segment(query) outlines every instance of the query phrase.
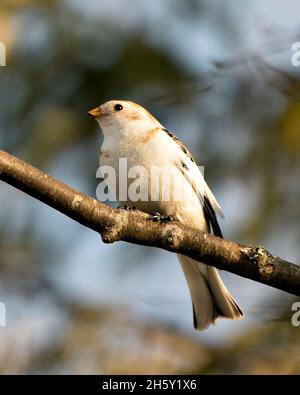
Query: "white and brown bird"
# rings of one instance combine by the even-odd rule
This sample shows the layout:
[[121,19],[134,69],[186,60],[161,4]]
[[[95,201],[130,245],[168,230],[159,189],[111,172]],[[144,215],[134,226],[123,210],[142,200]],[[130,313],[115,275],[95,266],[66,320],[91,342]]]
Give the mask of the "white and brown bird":
[[[217,221],[217,214],[223,216],[221,208],[206,183],[202,174],[188,150],[172,133],[165,128],[144,107],[129,101],[111,100],[88,112],[98,121],[104,135],[100,158],[100,166],[111,166],[116,170],[117,200],[122,204],[133,206],[142,211],[149,213],[157,212],[165,216],[173,216],[185,225],[204,231],[212,231],[216,236],[223,237]],[[231,319],[240,319],[244,314],[224,285],[216,268],[203,264],[183,255],[178,255],[190,292],[193,307],[194,327],[199,330],[207,328],[211,324],[219,317],[223,317]],[[140,193],[146,191],[147,199],[131,199],[129,194],[120,198],[118,189],[120,173],[119,169],[120,159],[126,158],[128,169],[138,165],[146,169],[147,174],[151,176],[153,167],[164,168],[171,168],[178,189],[185,191],[185,199],[175,199],[174,194],[170,194],[170,199],[162,199],[161,190],[155,192],[159,199],[153,199],[153,188],[160,188],[161,184],[152,182],[151,188],[146,184],[150,178],[146,175],[141,176]]]

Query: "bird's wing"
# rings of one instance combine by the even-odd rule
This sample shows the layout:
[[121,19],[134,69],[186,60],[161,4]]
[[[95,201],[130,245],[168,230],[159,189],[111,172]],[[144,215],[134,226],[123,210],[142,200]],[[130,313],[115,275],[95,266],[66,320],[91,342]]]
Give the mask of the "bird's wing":
[[168,134],[168,135],[177,145],[180,149],[181,154],[179,155],[179,159],[176,164],[179,166],[181,171],[192,186],[199,199],[203,205],[205,215],[208,222],[211,226],[215,235],[221,237],[222,237],[222,233],[218,223],[216,213],[222,218],[224,218],[224,215],[220,206],[207,184],[202,173],[195,162],[192,156],[188,150],[185,146],[176,136],[166,129],[162,130]]

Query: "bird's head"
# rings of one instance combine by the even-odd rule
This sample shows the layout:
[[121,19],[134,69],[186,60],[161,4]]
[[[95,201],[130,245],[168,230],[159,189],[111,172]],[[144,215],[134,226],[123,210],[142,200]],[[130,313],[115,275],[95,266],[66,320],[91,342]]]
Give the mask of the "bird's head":
[[111,100],[89,111],[88,114],[95,118],[103,131],[104,135],[118,134],[127,133],[141,133],[154,128],[161,127],[161,125],[146,109],[139,105],[130,101],[116,100]]

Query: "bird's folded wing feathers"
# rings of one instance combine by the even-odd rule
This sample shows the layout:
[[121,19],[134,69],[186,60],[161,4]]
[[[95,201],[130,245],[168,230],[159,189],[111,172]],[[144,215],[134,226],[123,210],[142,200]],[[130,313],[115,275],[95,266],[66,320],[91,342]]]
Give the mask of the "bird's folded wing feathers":
[[216,213],[218,213],[222,219],[224,215],[220,206],[205,181],[202,173],[195,163],[189,163],[190,167],[184,165],[183,173],[188,181],[189,181],[203,206],[204,212],[207,222],[211,227],[214,234],[215,235],[222,238],[223,237],[222,232],[219,225],[217,220]]
[[215,212],[222,218],[224,218],[224,215],[220,206],[207,184],[202,173],[195,162],[195,161],[190,153],[183,143],[173,134],[167,129],[162,130],[167,133],[170,138],[176,143],[180,150],[179,160],[177,161],[181,171],[192,186],[199,199],[203,205],[205,210],[210,210],[211,214],[215,216]]

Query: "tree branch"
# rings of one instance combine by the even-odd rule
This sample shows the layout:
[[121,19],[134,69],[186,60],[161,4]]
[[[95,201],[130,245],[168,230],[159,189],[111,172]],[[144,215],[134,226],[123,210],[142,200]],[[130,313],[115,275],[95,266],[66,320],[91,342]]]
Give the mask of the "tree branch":
[[157,247],[185,255],[209,265],[216,267],[296,295],[300,297],[300,267],[271,254],[262,247],[247,246],[224,240],[215,236],[188,227],[178,222],[158,223],[149,220],[149,215],[139,211],[128,211],[112,208],[92,198],[85,195],[28,164],[23,161],[0,150],[0,179],[57,210],[83,225],[101,234],[104,243],[110,243],[120,240],[136,244]]

